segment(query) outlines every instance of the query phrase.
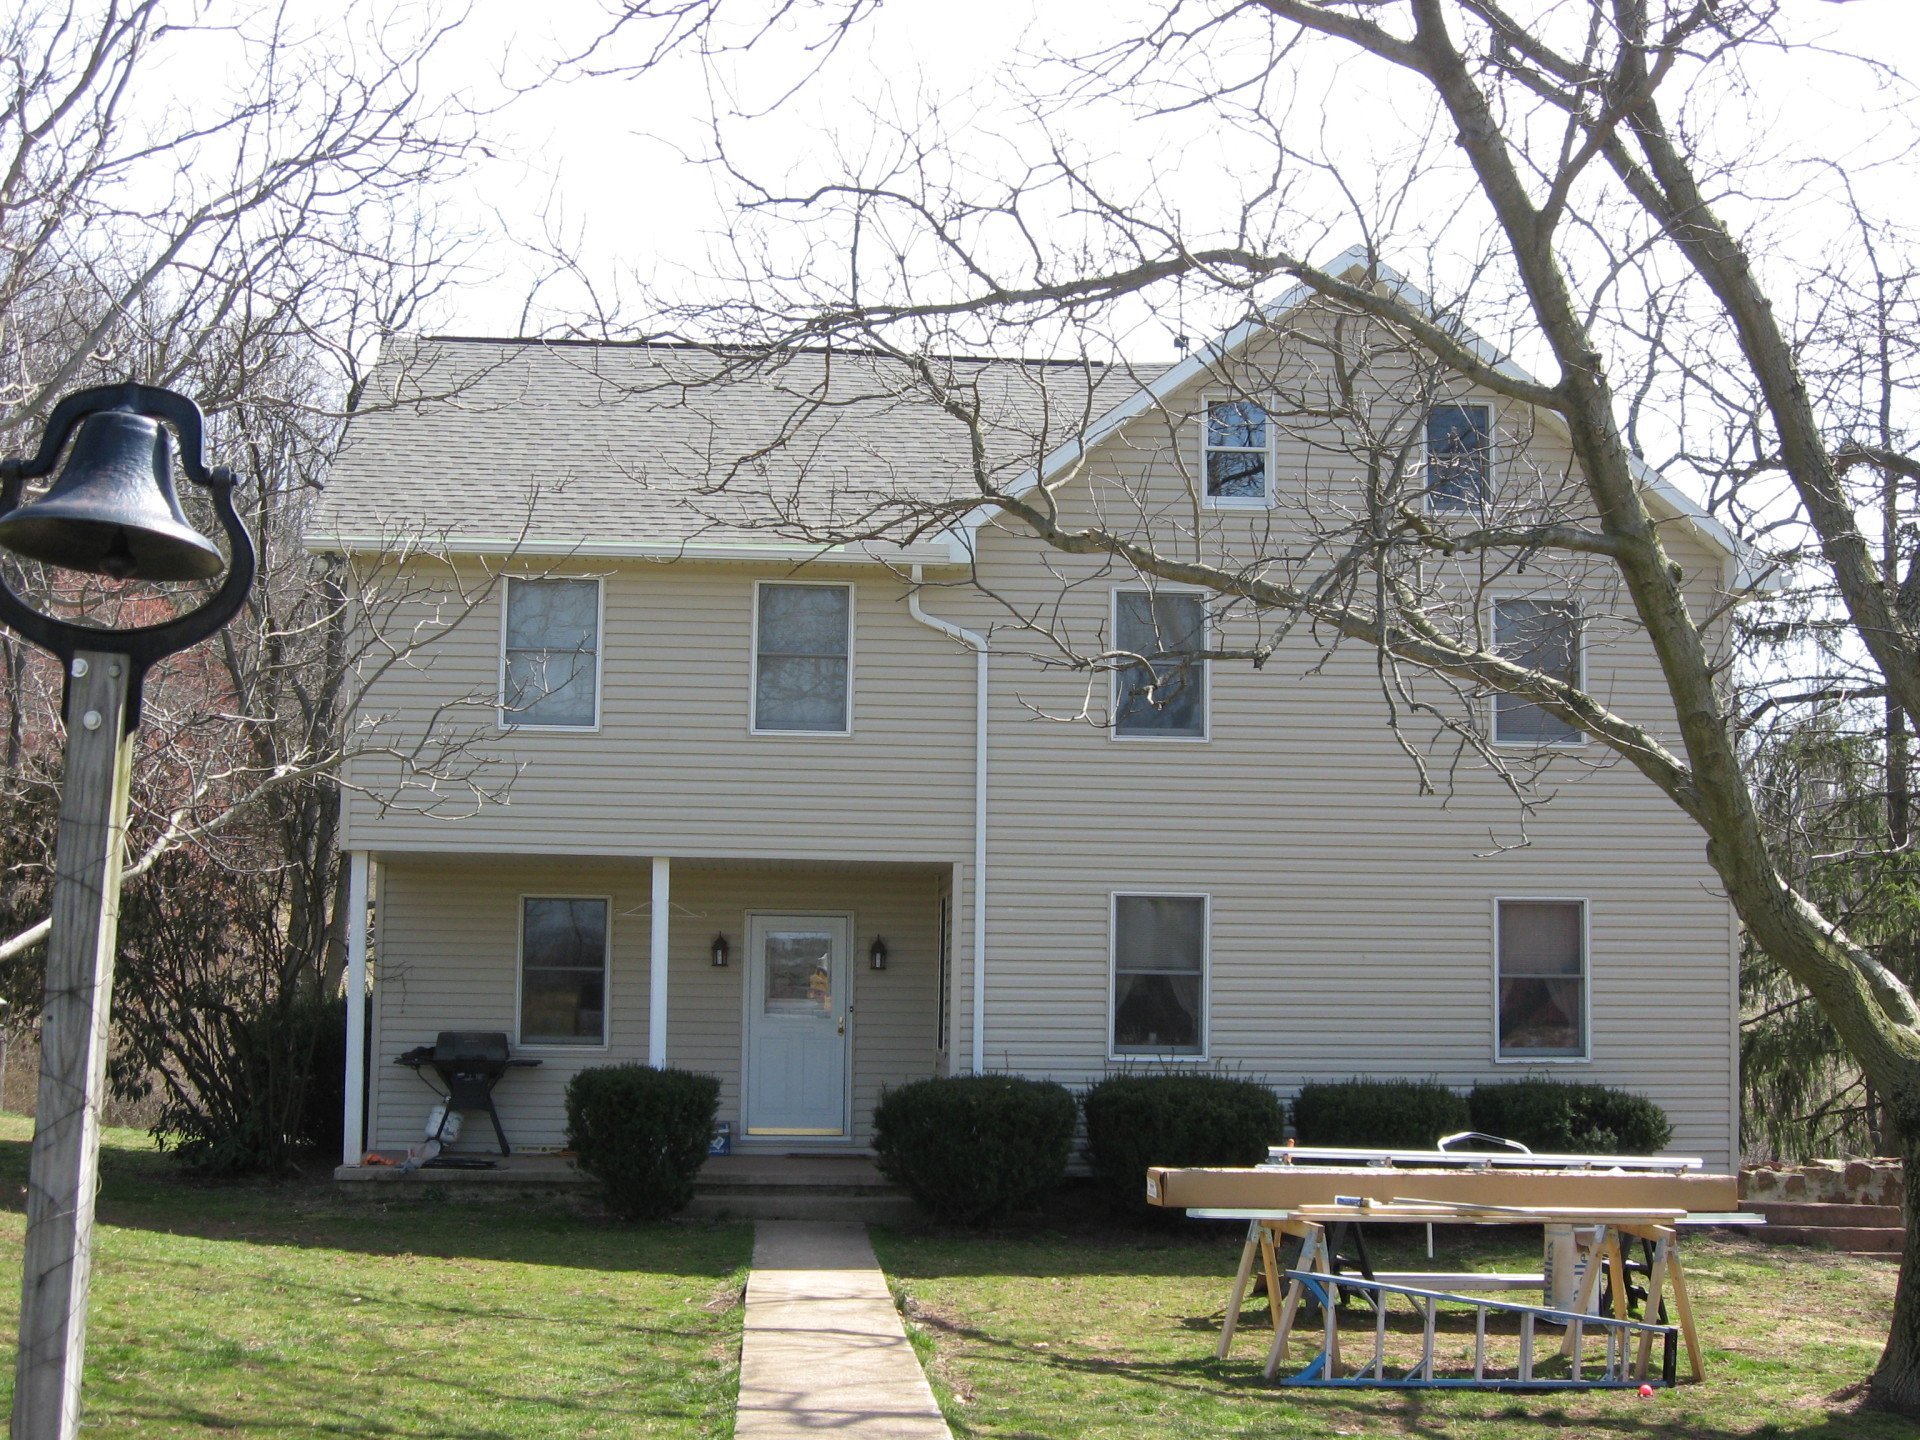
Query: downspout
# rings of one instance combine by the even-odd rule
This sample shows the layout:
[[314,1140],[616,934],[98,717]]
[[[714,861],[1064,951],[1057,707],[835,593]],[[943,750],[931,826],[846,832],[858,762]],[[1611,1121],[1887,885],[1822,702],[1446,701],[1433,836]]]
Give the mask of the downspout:
[[985,1066],[986,944],[987,918],[987,856],[989,654],[985,637],[923,611],[919,600],[922,566],[912,566],[912,585],[907,602],[911,618],[975,650],[976,663],[976,737],[974,823],[972,959],[971,1071],[981,1074]]

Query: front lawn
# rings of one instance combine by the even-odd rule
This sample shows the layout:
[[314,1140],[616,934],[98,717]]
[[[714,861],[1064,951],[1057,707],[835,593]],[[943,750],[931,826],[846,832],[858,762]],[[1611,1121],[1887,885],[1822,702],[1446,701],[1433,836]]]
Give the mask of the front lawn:
[[[603,1437],[722,1440],[732,1432],[741,1290],[750,1256],[748,1226],[629,1226],[573,1214],[541,1202],[345,1202],[323,1183],[213,1185],[182,1182],[137,1132],[113,1131],[106,1136],[84,1422],[89,1437],[378,1436],[519,1440]],[[6,1239],[0,1285],[5,1344],[0,1389],[10,1400],[26,1152],[32,1122],[0,1115],[0,1232]]]
[[[1533,1394],[1287,1390],[1268,1385],[1259,1375],[1268,1340],[1264,1303],[1250,1304],[1231,1360],[1217,1363],[1212,1354],[1239,1245],[1238,1236],[974,1239],[875,1231],[879,1260],[898,1290],[957,1436],[1021,1440],[1290,1440],[1294,1437],[1421,1435],[1501,1440],[1543,1436],[1647,1440],[1776,1440],[1910,1440],[1920,1425],[1855,1409],[1849,1390],[1870,1373],[1883,1337],[1896,1271],[1895,1264],[1704,1236],[1688,1237],[1684,1248],[1710,1379],[1643,1399],[1632,1392]],[[1441,1230],[1439,1267],[1454,1269],[1538,1269],[1539,1251],[1498,1234]],[[1383,1269],[1425,1267],[1421,1249],[1383,1246]],[[1312,1349],[1296,1342],[1295,1369]]]

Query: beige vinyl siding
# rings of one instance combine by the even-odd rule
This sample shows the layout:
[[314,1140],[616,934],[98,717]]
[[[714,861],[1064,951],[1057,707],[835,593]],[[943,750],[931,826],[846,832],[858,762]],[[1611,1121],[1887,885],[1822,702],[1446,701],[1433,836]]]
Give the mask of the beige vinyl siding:
[[[392,761],[370,756],[353,765],[345,822],[348,848],[514,853],[529,849],[594,854],[683,854],[949,861],[971,845],[972,664],[969,655],[910,620],[900,585],[883,571],[837,572],[855,585],[852,735],[749,734],[753,589],[755,580],[793,578],[791,570],[658,564],[595,567],[580,563],[541,573],[605,575],[601,725],[591,733],[496,731],[487,705],[466,706],[451,723],[480,729],[461,760],[492,759],[481,780],[506,787],[504,801],[474,806],[460,784],[447,785],[423,814],[416,794],[383,811],[400,775]],[[428,663],[396,667],[374,686],[362,713],[386,717],[391,734],[410,742],[452,695],[491,696],[498,682],[500,586],[488,593],[477,567],[464,582],[483,598],[470,616],[431,642]]]
[[[530,1046],[516,1053],[544,1061],[537,1070],[511,1072],[494,1093],[510,1142],[546,1147],[563,1143],[565,1082],[586,1065],[646,1062],[649,995],[650,864],[631,860],[433,859],[394,855],[383,858],[370,1134],[376,1147],[397,1149],[418,1140],[432,1096],[413,1072],[391,1063],[395,1056],[449,1028],[515,1031],[515,967],[519,896],[554,894],[611,895],[608,1044],[605,1048]],[[945,875],[940,870],[731,868],[682,859],[672,867],[668,1062],[722,1078],[721,1114],[739,1133],[747,911],[851,913],[853,920],[851,964],[854,1144],[868,1142],[871,1112],[883,1087],[933,1074],[936,1067],[937,894]],[[477,1153],[495,1148],[491,1128],[482,1116],[469,1115],[457,1150]],[[890,966],[882,973],[867,969],[867,949],[876,933],[887,938]],[[728,934],[733,962],[724,969],[711,965],[710,944],[716,930]]]

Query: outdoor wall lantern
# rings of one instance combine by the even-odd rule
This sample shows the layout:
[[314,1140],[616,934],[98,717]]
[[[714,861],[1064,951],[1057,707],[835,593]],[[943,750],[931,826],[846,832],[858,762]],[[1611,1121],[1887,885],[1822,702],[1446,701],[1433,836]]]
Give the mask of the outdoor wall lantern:
[[729,965],[730,947],[726,935],[722,932],[716,934],[711,945],[711,964],[718,969]]
[[887,970],[888,958],[888,949],[883,938],[876,935],[869,952],[870,962],[870,969],[877,971]]
[[[232,502],[233,474],[203,463],[203,416],[193,401],[172,391],[131,382],[76,391],[53,407],[34,458],[0,461],[0,548],[51,566],[132,581],[207,580],[227,569],[221,585],[199,607],[162,624],[118,630],[79,625],[33,610],[0,578],[0,621],[62,662],[67,741],[48,937],[36,1120],[31,1152],[12,1435],[15,1440],[73,1440],[77,1430],[91,1261],[98,1140],[132,752],[144,677],[155,662],[212,636],[239,611],[255,576],[255,548]],[[173,436],[178,438],[180,467],[210,498],[228,541],[228,558],[185,520],[173,486]],[[64,450],[65,466],[43,496],[22,505],[25,482],[51,475]]]

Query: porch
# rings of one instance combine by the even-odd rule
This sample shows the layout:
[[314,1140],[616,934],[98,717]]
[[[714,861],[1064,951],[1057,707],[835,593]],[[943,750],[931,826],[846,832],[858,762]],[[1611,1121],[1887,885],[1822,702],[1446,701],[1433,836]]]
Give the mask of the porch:
[[[914,1219],[917,1211],[905,1194],[882,1177],[869,1156],[753,1153],[710,1157],[700,1172],[686,1217],[697,1219],[858,1221],[868,1223],[897,1223]],[[342,1165],[333,1172],[343,1194],[356,1198],[391,1199],[404,1194],[482,1196],[530,1195],[584,1197],[592,1192],[595,1182],[578,1170],[569,1156],[517,1155],[496,1158],[495,1169],[420,1169],[402,1174],[397,1165]],[[382,1158],[398,1162],[404,1154],[383,1154]]]
[[[350,963],[364,968],[363,1018],[349,1019],[350,1075],[341,1181],[358,1184],[368,1150],[399,1158],[420,1141],[441,1089],[432,1072],[395,1065],[395,1057],[453,1030],[504,1032],[518,1057],[540,1063],[502,1075],[493,1097],[513,1154],[495,1171],[415,1172],[421,1184],[564,1186],[565,1088],[582,1068],[619,1063],[665,1064],[711,1074],[721,1081],[719,1119],[730,1131],[739,1162],[760,1154],[858,1155],[868,1150],[871,1111],[883,1088],[943,1070],[950,1008],[951,865],[763,859],[388,855],[368,867],[378,933],[350,938]],[[470,1112],[448,1154],[500,1157],[490,1118]],[[750,1173],[724,1164],[715,1175]]]

